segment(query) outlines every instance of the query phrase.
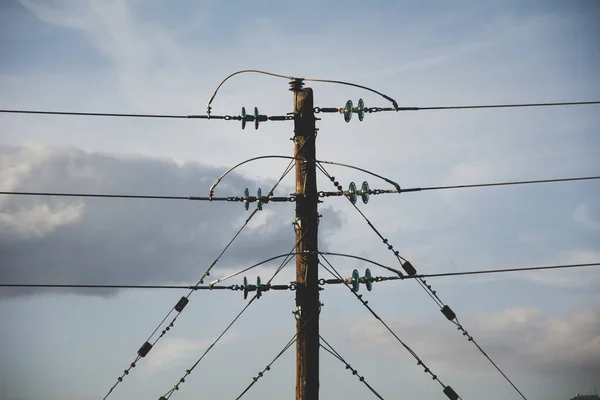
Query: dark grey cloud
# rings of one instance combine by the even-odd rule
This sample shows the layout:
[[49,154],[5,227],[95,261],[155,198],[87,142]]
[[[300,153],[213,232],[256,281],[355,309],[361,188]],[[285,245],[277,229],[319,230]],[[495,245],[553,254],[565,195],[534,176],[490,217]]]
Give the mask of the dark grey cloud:
[[[250,214],[240,203],[146,200],[0,196],[0,281],[8,283],[52,283],[155,284],[167,282],[195,282],[220,252]],[[169,195],[181,196],[198,195],[205,196],[212,182],[224,171],[220,168],[195,164],[181,164],[166,160],[87,153],[73,148],[53,148],[31,145],[22,147],[0,146],[0,186],[2,190]],[[294,244],[293,218],[294,208],[293,203],[271,203],[257,215],[224,256],[221,263],[223,267],[240,268],[274,255],[288,252]],[[229,196],[240,195],[247,186],[252,192],[261,186],[265,192],[274,182],[259,182],[231,173],[219,187],[215,195]],[[324,207],[322,231],[339,227],[341,218],[330,209]],[[32,293],[5,289],[3,295]],[[279,195],[288,194],[285,187],[275,192]]]

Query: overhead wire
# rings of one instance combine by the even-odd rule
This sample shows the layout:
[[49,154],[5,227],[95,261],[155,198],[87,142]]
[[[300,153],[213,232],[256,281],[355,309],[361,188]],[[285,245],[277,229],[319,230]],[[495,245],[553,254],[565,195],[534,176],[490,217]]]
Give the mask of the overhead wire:
[[235,400],[238,400],[243,397],[266,372],[270,370],[272,365],[297,341],[297,337],[300,332],[303,331],[308,322],[312,319],[313,316],[311,316],[303,323],[293,336],[284,347],[261,372],[259,372],[257,376],[252,378],[252,381],[242,392]]
[[[243,197],[219,197],[151,195],[108,194],[88,193],[50,192],[1,191],[0,195],[31,196],[71,197],[140,199],[179,200],[202,201],[243,201]],[[384,193],[408,193],[413,192],[473,188],[521,185],[548,183],[570,182],[594,180],[599,180],[600,176],[586,176],[584,177],[577,177],[544,179],[521,181],[510,181],[486,183],[423,187],[405,188],[385,190]],[[391,184],[399,188],[400,186],[395,182],[389,179],[366,170],[356,167],[350,165],[320,160],[314,160],[319,168],[321,164],[337,165],[359,170],[382,179]],[[300,160],[299,158],[283,156],[264,156],[251,159],[244,162],[265,158],[281,158],[295,160]],[[211,192],[226,174],[223,174],[213,185],[210,190]],[[338,195],[343,196],[345,192],[341,191]],[[267,197],[273,196],[272,190]],[[287,174],[291,170],[288,164]],[[235,167],[242,165],[242,162]]]
[[[444,384],[431,370],[416,353],[413,349],[408,346],[394,331],[373,309],[363,298],[363,296],[356,293],[348,283],[344,282],[343,283],[350,291],[386,329],[407,351],[417,362],[417,365],[423,367],[424,372],[430,375],[432,379],[441,385],[445,394],[452,400],[456,400],[460,398],[452,388]],[[333,272],[333,276],[340,279],[344,278],[322,253],[320,254],[320,258],[324,260]],[[324,265],[320,260],[319,265],[324,266]]]
[[[169,399],[174,392],[178,390],[180,385],[185,382],[185,378],[191,374],[191,373],[197,366],[205,357],[208,353],[220,340],[228,331],[256,299],[258,299],[258,294],[254,294],[252,298],[248,302],[245,307],[241,310],[226,328],[222,332],[211,344],[190,368],[186,370],[184,375],[179,379],[178,383],[174,385],[175,386],[164,394],[159,400],[165,400]],[[274,278],[279,274],[283,267],[279,267],[272,276],[267,282],[266,285],[270,285]],[[286,263],[289,262],[289,258]]]
[[[19,114],[57,115],[68,116],[104,117],[114,117],[137,118],[175,119],[209,119],[208,115],[199,115],[155,114],[127,113],[109,113],[87,112],[57,111],[29,110],[5,109],[0,109],[0,113]],[[225,116],[211,116],[210,119],[225,119]]]
[[364,384],[378,399],[384,400],[382,396],[368,383],[364,377],[359,374],[357,370],[352,367],[323,337],[319,335],[320,339],[325,343],[327,347],[320,343],[321,348],[322,348],[327,352],[344,364],[345,364],[346,369],[351,371],[353,375],[357,376],[360,382]]
[[463,105],[441,106],[413,107],[399,107],[396,109],[385,109],[382,111],[409,111],[432,110],[449,110],[472,109],[482,109],[505,108],[541,107],[563,106],[584,105],[589,105],[600,104],[600,101],[576,101],[574,102],[556,102],[534,103],[522,103],[500,104],[478,105]]
[[[0,287],[11,288],[89,288],[130,289],[160,289],[217,290],[234,289],[236,285],[222,286],[213,285],[214,282],[208,285],[201,286],[195,285],[137,285],[133,284],[127,285],[105,284],[56,284],[34,283],[0,283]],[[409,275],[386,277],[386,280],[400,280],[424,278],[451,277],[503,273],[541,271],[590,267],[600,267],[600,262],[591,263],[527,267],[484,270],[476,270],[468,271]],[[305,253],[290,253],[276,256],[263,261],[260,265],[278,258]],[[319,254],[330,255],[341,255],[337,253],[319,252]],[[218,282],[231,278],[230,276],[218,280]],[[236,273],[236,276],[249,270],[244,268],[243,272]],[[326,270],[333,275],[333,274],[325,265]],[[367,258],[362,260],[370,262]],[[259,265],[255,264],[250,269]]]
[[[411,263],[400,255],[398,250],[394,250],[393,246],[375,227],[362,211],[350,200],[349,196],[346,196],[347,199],[368,224],[374,232],[397,258],[400,264],[408,275],[416,275],[416,270]],[[455,312],[441,300],[436,291],[422,278],[417,278],[417,282],[440,309],[443,314],[453,324],[455,319],[458,321]],[[528,400],[516,386],[513,382],[486,353],[480,350],[482,353],[505,379],[518,393],[524,400]],[[336,179],[330,175],[322,165],[319,168],[333,183]],[[459,324],[459,329],[461,329],[464,335],[470,337],[467,331]],[[477,344],[477,349],[482,349]],[[400,277],[405,274],[399,273]]]
[[[189,302],[190,297],[195,290],[190,289],[190,292],[179,300],[170,310],[146,341],[143,346],[139,349],[136,358],[118,379],[116,383],[111,387],[103,399],[104,400],[111,394],[116,387],[130,371],[131,369],[135,367],[137,362],[148,353],[165,334],[170,331],[176,321],[184,308]],[[210,275],[212,269],[256,214],[260,210],[257,207],[249,216],[244,223],[214,261],[211,264],[202,275],[195,286],[202,284],[205,278]],[[169,317],[176,310],[177,314],[154,341],[153,343],[150,343],[151,338],[155,335]],[[279,179],[273,186],[270,192],[270,195],[289,172],[288,167]]]
[[177,196],[155,195],[137,195],[115,194],[97,194],[91,193],[45,192],[32,192],[10,191],[0,191],[0,195],[32,196],[68,197],[99,198],[112,198],[135,199],[149,199],[172,200],[212,201],[233,201],[230,199],[236,199],[233,197],[213,197],[213,198],[197,196]]
[[443,190],[453,189],[472,188],[503,186],[521,185],[534,184],[547,183],[568,182],[577,181],[596,180],[600,179],[600,176],[587,176],[585,177],[574,177],[564,178],[544,179],[521,181],[511,181],[487,183],[440,186],[409,188],[404,188],[399,191],[399,193],[424,191]]

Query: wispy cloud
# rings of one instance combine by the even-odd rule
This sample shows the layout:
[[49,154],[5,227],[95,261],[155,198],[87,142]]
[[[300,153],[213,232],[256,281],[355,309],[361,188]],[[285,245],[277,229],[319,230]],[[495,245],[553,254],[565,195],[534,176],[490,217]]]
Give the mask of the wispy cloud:
[[[149,357],[146,370],[149,373],[154,374],[163,371],[168,368],[181,366],[186,363],[192,362],[199,357],[207,348],[211,344],[213,340],[196,339],[180,337],[175,338],[169,338],[164,340],[161,345],[152,351],[152,357]],[[225,344],[233,339],[229,336],[225,336],[217,345]]]

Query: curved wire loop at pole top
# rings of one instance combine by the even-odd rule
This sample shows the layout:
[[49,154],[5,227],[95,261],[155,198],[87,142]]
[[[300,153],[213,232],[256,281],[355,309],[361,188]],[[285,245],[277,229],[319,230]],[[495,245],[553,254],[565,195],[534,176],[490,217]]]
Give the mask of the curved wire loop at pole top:
[[[306,161],[305,159],[291,156],[277,155],[266,155],[251,158],[241,162],[228,169],[213,183],[209,189],[209,199],[213,198],[214,191],[220,182],[231,172],[241,166],[250,162],[265,159],[283,159],[301,161]],[[315,160],[316,163],[323,164],[334,165],[359,171],[375,177],[384,181],[392,185],[399,193],[402,191],[398,183],[390,179],[365,169],[347,164],[330,161]]]
[[307,81],[323,83],[330,83],[344,85],[358,88],[372,92],[382,97],[391,102],[395,110],[399,109],[397,101],[391,97],[369,87],[344,81],[309,78],[295,78],[297,77],[283,75],[261,70],[251,69],[246,69],[237,71],[229,75],[221,81],[209,99],[207,106],[207,115],[209,120],[211,117],[211,105],[221,87],[222,87],[224,83],[234,76],[244,73],[256,73],[285,79],[289,81]]
[[404,276],[402,272],[393,268],[369,259],[362,257],[349,254],[332,252],[290,252],[288,253],[282,254],[274,256],[254,264],[241,270],[215,280],[209,283],[209,287],[213,286],[219,283],[239,275],[269,262],[277,259],[289,256],[311,254],[326,255],[349,258],[366,262],[397,274],[402,277]]

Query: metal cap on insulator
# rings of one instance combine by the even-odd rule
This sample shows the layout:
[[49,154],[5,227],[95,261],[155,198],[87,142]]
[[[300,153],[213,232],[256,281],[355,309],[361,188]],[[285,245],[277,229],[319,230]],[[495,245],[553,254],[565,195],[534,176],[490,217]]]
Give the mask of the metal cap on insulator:
[[175,306],[174,308],[177,312],[181,312],[185,307],[188,304],[189,300],[187,297],[181,297],[181,298]]
[[416,270],[409,261],[405,261],[402,265],[403,269],[405,270],[407,274],[411,276],[416,275],[417,271]]
[[449,386],[446,386],[443,391],[450,400],[458,400],[459,398],[458,394]]
[[152,348],[152,344],[148,343],[150,342],[145,342],[140,348],[138,351],[138,355],[141,357],[145,357],[149,352]]
[[449,321],[453,321],[456,317],[455,313],[453,311],[448,305],[444,305],[444,307],[440,310]]

